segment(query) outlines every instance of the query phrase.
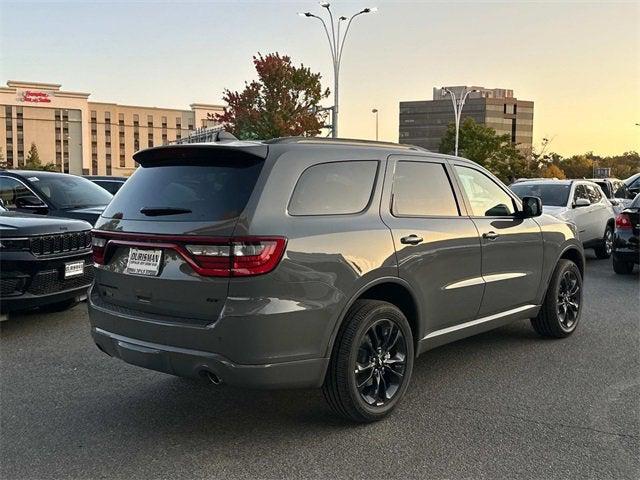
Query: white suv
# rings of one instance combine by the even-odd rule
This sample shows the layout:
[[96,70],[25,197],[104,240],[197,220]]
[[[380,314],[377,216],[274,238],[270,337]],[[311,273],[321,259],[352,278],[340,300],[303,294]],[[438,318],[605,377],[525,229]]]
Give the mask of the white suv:
[[609,258],[612,250],[614,222],[615,214],[611,202],[607,199],[598,185],[590,181],[582,180],[533,180],[517,182],[510,187],[519,197],[530,196],[538,197],[542,200],[543,212],[576,225],[579,237],[585,248],[593,248],[598,258]]

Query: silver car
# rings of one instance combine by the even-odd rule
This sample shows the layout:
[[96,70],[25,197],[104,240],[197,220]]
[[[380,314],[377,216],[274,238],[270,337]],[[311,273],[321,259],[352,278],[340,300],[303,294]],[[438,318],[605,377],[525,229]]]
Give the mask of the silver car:
[[511,189],[520,197],[529,196],[536,196],[542,200],[543,212],[570,223],[576,226],[579,238],[585,248],[593,248],[597,257],[601,259],[610,258],[612,250],[615,215],[613,206],[604,194],[599,186],[593,182],[585,180],[534,180],[512,184]]
[[140,165],[100,217],[92,234],[97,275],[88,300],[93,340],[102,351],[131,364],[176,375],[207,378],[214,383],[267,388],[320,387],[334,412],[357,422],[375,421],[390,413],[406,392],[416,357],[434,347],[526,318],[541,336],[562,338],[573,334],[580,320],[585,256],[572,225],[542,213],[539,198],[520,199],[490,173],[471,161],[393,144],[288,137],[264,142],[226,141],[157,147],[136,153],[135,159]]

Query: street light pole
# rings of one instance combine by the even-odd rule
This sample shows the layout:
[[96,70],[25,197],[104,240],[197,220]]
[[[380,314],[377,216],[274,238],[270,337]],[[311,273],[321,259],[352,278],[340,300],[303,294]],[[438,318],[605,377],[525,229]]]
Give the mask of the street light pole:
[[460,98],[456,98],[455,92],[445,87],[442,87],[442,95],[444,96],[448,94],[451,98],[453,106],[454,111],[455,125],[455,156],[458,156],[459,134],[460,122],[462,110],[469,94],[473,92],[480,92],[476,89],[466,90],[466,88]]
[[[341,16],[335,22],[329,2],[320,2],[320,6],[326,9],[328,13],[330,24],[330,30],[323,18],[309,12],[302,12],[297,14],[302,17],[315,18],[321,22],[329,43],[332,60],[334,77],[334,102],[332,116],[332,137],[337,139],[338,133],[339,92],[339,77],[341,61],[344,45],[350,26],[354,19],[360,15],[367,13],[373,13],[377,12],[377,8],[366,8],[356,13],[350,17]],[[346,28],[341,34],[341,24],[347,20]]]
[[372,113],[376,114],[375,115],[375,133],[376,131],[375,138],[377,142],[378,140],[378,109],[374,108],[373,110],[372,108]]

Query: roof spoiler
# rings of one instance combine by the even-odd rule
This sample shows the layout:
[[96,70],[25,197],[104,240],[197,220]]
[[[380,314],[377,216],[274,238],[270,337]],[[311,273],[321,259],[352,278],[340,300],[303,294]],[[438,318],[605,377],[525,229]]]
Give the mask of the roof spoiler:
[[134,160],[143,167],[152,165],[167,164],[178,165],[192,161],[202,162],[223,160],[230,163],[252,161],[262,161],[267,157],[269,146],[260,143],[236,141],[225,141],[220,143],[184,144],[178,144],[155,147],[136,152],[133,156]]

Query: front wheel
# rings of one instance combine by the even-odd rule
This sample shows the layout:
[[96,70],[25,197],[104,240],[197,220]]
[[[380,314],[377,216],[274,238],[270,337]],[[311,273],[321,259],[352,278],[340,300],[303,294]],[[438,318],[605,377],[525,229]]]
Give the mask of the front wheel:
[[537,317],[531,319],[532,326],[537,333],[545,337],[565,338],[575,331],[581,316],[582,300],[582,276],[576,264],[568,259],[560,259],[550,281],[545,298]]
[[414,355],[413,339],[411,329],[405,316],[397,307],[389,303],[375,300],[359,300],[351,307],[336,339],[323,388],[325,398],[335,413],[355,422],[370,422],[379,420],[391,412],[403,396],[408,386],[412,371]]
[[607,259],[611,257],[613,246],[613,230],[611,226],[607,225],[602,241],[602,244],[594,249],[597,258],[602,259]]

